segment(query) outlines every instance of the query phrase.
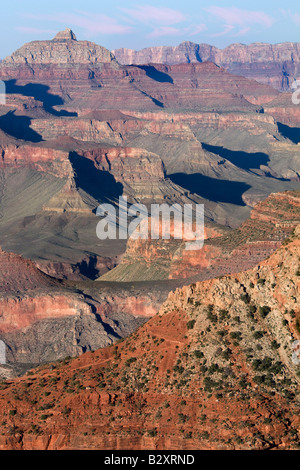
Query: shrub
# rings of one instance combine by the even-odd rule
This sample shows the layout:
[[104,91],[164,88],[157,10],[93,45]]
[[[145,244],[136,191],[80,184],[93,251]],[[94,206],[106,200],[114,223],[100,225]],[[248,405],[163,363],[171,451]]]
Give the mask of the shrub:
[[255,376],[253,380],[257,385],[259,385],[263,383],[264,383],[265,379],[265,376]]
[[221,321],[228,319],[230,316],[228,310],[224,309],[221,309],[219,312],[219,316]]
[[250,300],[250,298],[248,294],[241,294],[240,298],[244,303],[249,304]]
[[137,361],[137,358],[136,357],[132,357],[132,358],[127,359],[125,363],[126,368],[127,367],[131,365],[133,363]]
[[215,364],[213,364],[209,367],[208,372],[209,374],[213,374],[218,371],[219,371],[219,366],[216,362]]
[[257,309],[255,305],[251,304],[249,307],[249,312],[253,314],[256,313]]
[[264,336],[264,332],[260,331],[256,331],[253,335],[254,339],[260,339]]
[[242,336],[241,332],[232,332],[231,331],[230,336],[233,339],[237,339],[235,340],[241,341],[242,337]]
[[43,420],[47,420],[48,419],[50,415],[44,414],[42,415],[41,415],[40,419]]
[[217,323],[218,319],[217,315],[216,315],[212,312],[214,311],[214,307],[213,305],[209,305],[207,309],[207,319],[213,323]]
[[271,311],[271,308],[267,306],[261,306],[263,307],[259,307],[259,314],[260,314],[262,318],[266,318]]
[[268,357],[265,357],[263,360],[257,359],[254,360],[252,364],[254,370],[263,371],[267,371],[265,370],[271,369],[272,365],[272,359]]
[[192,330],[194,328],[196,321],[194,320],[192,320],[187,323],[187,328],[188,330]]
[[202,352],[199,350],[195,350],[194,353],[195,357],[198,358],[204,358],[204,356],[203,352]]
[[228,348],[224,351],[223,351],[222,355],[225,360],[229,360],[232,353],[232,351]]
[[189,416],[182,414],[184,413],[179,413],[178,416],[179,418],[179,422],[184,423],[185,423],[189,420]]

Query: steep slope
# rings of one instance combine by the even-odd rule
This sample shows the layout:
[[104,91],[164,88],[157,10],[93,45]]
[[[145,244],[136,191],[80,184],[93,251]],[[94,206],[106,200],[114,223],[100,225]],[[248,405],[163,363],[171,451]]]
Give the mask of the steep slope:
[[113,347],[31,371],[26,377],[2,383],[0,395],[2,425],[1,449],[173,449],[299,449],[299,367],[293,347],[295,339],[299,338],[299,287],[300,225],[287,243],[267,260],[248,272],[195,284],[172,293],[158,314],[129,338]]
[[202,280],[251,268],[274,252],[288,235],[300,222],[300,191],[288,192],[271,194],[267,199],[257,204],[252,211],[250,217],[238,228],[230,231],[223,227],[206,223],[204,236],[205,240],[204,246],[201,250],[193,251],[186,250],[186,244],[184,240],[175,240],[173,231],[170,240],[153,240],[149,239],[137,240],[130,239],[127,244],[127,248],[120,264],[115,268],[102,276],[100,280],[119,282],[131,282],[139,280],[145,280],[193,278],[197,280]]
[[300,45],[297,43],[289,43],[271,44],[257,43],[248,45],[242,44],[233,44],[222,50],[206,44],[197,44],[187,41],[176,47],[154,47],[148,48],[138,51],[127,49],[118,49],[113,52],[120,64],[135,64],[160,63],[172,65],[182,63],[191,63],[211,61],[226,68],[229,72],[257,80],[259,82],[269,84],[281,91],[285,91],[291,89],[294,79],[298,77],[300,73]]
[[0,263],[1,267],[0,276],[0,290],[2,294],[18,294],[30,291],[57,287],[58,283],[38,270],[35,266],[33,262],[24,259],[20,256],[12,253],[6,253],[0,247]]
[[[103,202],[117,203],[120,195],[129,196],[129,201],[145,203],[159,202],[182,203],[200,200],[199,196],[190,193],[166,178],[163,163],[159,156],[144,149],[126,147],[120,148],[62,138],[57,140],[35,144],[26,144],[21,141],[2,147],[2,158],[0,164],[0,176],[1,186],[0,199],[1,227],[0,242],[6,250],[15,251],[38,262],[41,269],[60,278],[82,279],[85,277],[94,278],[117,265],[125,248],[125,241],[100,241],[96,235],[96,228],[99,220],[95,213],[98,205]],[[52,269],[56,265],[57,273]],[[40,232],[43,236],[37,237]]]
[[[60,32],[50,41],[34,41],[23,46],[15,52],[11,56],[4,59],[1,64],[2,68],[7,70],[11,67],[25,67],[32,76],[32,68],[36,65],[51,65],[54,69],[56,64],[61,66],[71,64],[83,65],[90,64],[100,64],[113,62],[117,68],[117,63],[112,53],[103,47],[87,41],[77,41],[75,34],[68,27],[66,30]],[[21,72],[23,77],[24,71]]]
[[[0,250],[0,339],[5,342],[8,370],[17,369],[22,364],[25,368],[47,361],[62,358],[68,355],[78,355],[88,350],[103,347],[130,333],[157,311],[156,303],[160,297],[154,298],[146,292],[141,292],[139,298],[134,292],[129,294],[121,290],[104,288],[99,291],[90,292],[89,285],[80,290],[77,285],[64,285],[37,269],[34,263],[18,255]],[[135,313],[131,314],[133,305]]]
[[[36,261],[45,272],[61,278],[77,279],[96,278],[118,265],[125,250],[123,240],[113,244],[97,240],[95,229],[98,221],[94,213],[99,202],[117,200],[120,195],[128,195],[133,202],[204,202],[208,221],[236,228],[248,217],[252,207],[271,193],[298,188],[300,172],[297,128],[290,127],[299,119],[299,106],[292,114],[288,105],[289,93],[282,102],[279,92],[268,86],[231,73],[211,62],[165,65],[122,66],[109,51],[88,41],[77,41],[74,33],[67,29],[50,41],[35,41],[25,45],[0,64],[0,78],[6,82],[7,93],[6,106],[0,106],[0,175],[2,188],[0,194],[0,243],[7,251],[14,251]],[[276,119],[288,123],[280,126]]]

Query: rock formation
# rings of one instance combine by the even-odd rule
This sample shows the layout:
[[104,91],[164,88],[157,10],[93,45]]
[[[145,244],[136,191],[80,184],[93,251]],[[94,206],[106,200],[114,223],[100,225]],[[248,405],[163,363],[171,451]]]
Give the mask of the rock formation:
[[[19,253],[32,260],[46,273],[54,277],[76,281],[95,279],[116,267],[121,262],[126,246],[125,241],[99,243],[95,231],[98,220],[95,211],[100,202],[117,201],[121,194],[127,195],[132,202],[205,203],[207,228],[211,231],[223,235],[231,227],[236,228],[246,219],[254,205],[271,193],[297,187],[300,173],[297,141],[292,127],[299,118],[297,112],[289,113],[288,94],[284,98],[274,89],[243,77],[228,73],[225,69],[210,62],[171,65],[121,66],[109,51],[87,41],[77,41],[73,32],[67,29],[50,41],[35,41],[24,46],[1,63],[0,76],[7,84],[7,102],[0,110],[0,214],[0,242],[6,251]],[[259,238],[247,244],[233,234],[236,245],[232,258],[238,262],[233,268],[230,259],[233,246],[210,240],[197,260],[193,260],[174,245],[162,265],[151,265],[150,258],[157,259],[166,253],[164,247],[147,247],[148,267],[141,273],[140,258],[133,278],[127,271],[128,250],[119,269],[127,268],[122,279],[152,279],[159,274],[161,278],[178,281],[178,277],[185,279],[214,264],[223,249],[223,256],[218,269],[223,273],[254,265],[251,257],[257,261],[272,252],[281,240]],[[131,262],[146,248],[130,246]],[[153,310],[160,304],[155,299]],[[216,223],[228,227],[221,229]]]
[[109,289],[104,289],[100,292],[86,293],[75,286],[64,285],[37,269],[34,263],[15,254],[0,250],[0,338],[6,344],[7,352],[7,363],[17,370],[19,366],[29,367],[39,363],[65,357],[69,355],[79,355],[88,350],[94,349],[105,346],[128,334],[156,312],[160,304],[160,296],[154,296],[144,291],[140,296],[134,292],[129,296],[115,289],[113,296]]
[[206,44],[197,44],[187,41],[176,47],[152,47],[137,51],[122,48],[113,51],[118,61],[122,64],[146,64],[151,63],[156,64],[160,63],[172,65],[182,63],[191,63],[211,61],[225,68],[231,73],[241,75],[270,85],[281,91],[285,91],[290,89],[295,79],[300,77],[300,45],[297,43],[288,43],[272,44],[256,43],[248,45],[240,44],[233,44],[222,50]]
[[189,279],[202,280],[251,268],[275,251],[300,222],[300,191],[271,194],[265,201],[256,204],[249,217],[238,229],[232,231],[207,223],[204,234],[205,240],[204,246],[201,250],[193,251],[186,250],[186,240],[175,240],[173,232],[170,240],[154,240],[148,239],[128,241],[126,252],[118,266],[102,276],[100,280],[119,282],[131,282],[139,280]]
[[23,46],[9,57],[5,58],[1,64],[2,69],[8,73],[10,69],[17,68],[22,74],[22,67],[25,74],[27,69],[29,74],[31,69],[36,65],[40,67],[49,65],[55,69],[56,64],[61,66],[70,64],[80,66],[91,65],[114,62],[117,67],[115,57],[106,49],[88,41],[77,41],[75,35],[68,27],[66,30],[58,33],[52,41],[34,41]]
[[5,449],[51,450],[74,449],[139,449],[180,450],[295,449],[299,447],[299,366],[295,360],[294,342],[299,337],[299,281],[300,229],[299,225],[288,242],[265,262],[247,272],[191,285],[172,293],[157,315],[123,342],[109,348],[84,355],[78,358],[40,367],[19,379],[3,382],[0,393],[1,427],[0,448]]
[[67,28],[63,31],[61,31],[57,33],[53,40],[54,41],[63,41],[61,40],[70,41],[77,41],[76,35],[74,33],[70,28]]

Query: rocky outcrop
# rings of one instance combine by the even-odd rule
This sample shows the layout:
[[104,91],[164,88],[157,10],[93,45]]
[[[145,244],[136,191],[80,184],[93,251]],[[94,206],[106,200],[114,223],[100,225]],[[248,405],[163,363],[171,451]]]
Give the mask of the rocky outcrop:
[[76,35],[74,33],[70,28],[67,28],[63,31],[61,31],[57,33],[53,40],[54,41],[60,41],[64,40],[65,41],[69,41],[74,40],[72,41],[77,41]]
[[40,135],[41,135],[44,140],[53,140],[67,136],[78,140],[98,143],[105,142],[111,145],[119,145],[122,143],[122,139],[119,133],[113,131],[110,126],[109,123],[96,120],[72,118],[68,118],[60,119],[53,119],[51,127],[49,125],[49,120],[45,119],[36,119],[32,121],[31,128]]
[[[259,111],[262,103],[271,101],[277,95],[274,89],[243,77],[234,75],[229,76],[225,69],[210,62],[172,65],[120,66],[110,52],[100,46],[84,41],[77,41],[69,37],[69,32],[65,38],[52,41],[35,41],[24,46],[2,62],[0,68],[1,79],[19,80],[19,83],[9,82],[8,92],[14,94],[24,91],[25,96],[32,92],[35,99],[43,101],[51,112],[64,102],[68,104],[69,111],[80,113],[82,109],[148,110],[152,109],[182,107],[186,110],[218,111]],[[35,87],[33,83],[42,82],[43,86]],[[66,83],[63,87],[57,80]],[[26,86],[30,78],[31,86]],[[119,87],[114,86],[117,80]],[[58,99],[62,96],[63,100]]]
[[[86,286],[79,290],[76,284],[64,284],[40,271],[34,263],[12,253],[7,253],[0,250],[0,339],[6,344],[6,355],[7,365],[18,373],[31,366],[42,362],[54,360],[68,356],[77,356],[88,350],[104,347],[122,337],[129,334],[148,318],[156,313],[161,303],[160,296],[147,291],[141,294],[133,292],[129,295],[125,292],[104,288],[100,291],[85,292]],[[2,375],[6,376],[9,371],[4,370]],[[101,272],[100,260],[99,264],[97,272]],[[85,267],[81,266],[82,277]]]
[[45,66],[49,65],[53,66],[58,65],[64,66],[69,64],[76,65],[96,65],[104,63],[114,63],[114,66],[117,67],[117,63],[111,52],[104,48],[88,41],[77,41],[75,35],[70,29],[58,33],[52,41],[34,41],[23,46],[10,56],[4,59],[1,64],[2,71],[8,71],[14,67],[22,67],[28,70],[28,73],[33,72],[32,68],[36,65],[41,66]]
[[117,266],[121,260],[121,256],[115,256],[109,257],[93,255],[92,254],[82,257],[84,258],[76,263],[70,263],[58,261],[40,260],[36,261],[35,264],[38,268],[40,270],[46,274],[56,279],[66,279],[76,281],[96,278],[104,274]]
[[174,202],[179,201],[186,202],[190,200],[192,196],[182,188],[166,178],[164,165],[159,155],[141,148],[126,147],[118,148],[101,147],[86,151],[78,150],[76,154],[94,162],[95,168],[100,171],[112,175],[116,183],[122,190],[119,195],[127,196],[131,202],[139,202],[145,204],[166,201]]
[[[38,295],[37,291],[34,297],[24,297],[23,299],[9,298],[1,301],[1,335],[5,338],[6,334],[18,330],[26,330],[30,326],[42,320],[85,315],[91,315],[91,310],[89,306],[83,302],[61,295]],[[36,343],[32,348],[40,346]]]
[[58,213],[73,212],[77,214],[91,214],[91,207],[83,201],[83,200],[77,189],[76,184],[73,178],[68,180],[59,193],[55,194],[43,207],[44,212],[45,211]]
[[197,44],[190,42],[184,42],[176,47],[152,47],[137,51],[129,49],[118,49],[113,51],[118,61],[122,64],[145,64],[152,63],[156,64],[160,63],[172,65],[182,63],[191,63],[211,61],[225,68],[231,73],[241,75],[258,81],[262,83],[268,84],[281,91],[285,91],[291,88],[295,78],[299,77],[300,71],[300,47],[298,43],[291,43],[271,44],[257,43],[248,45],[240,44],[233,44],[222,50],[206,44]]
[[49,288],[50,289],[57,285],[55,281],[38,270],[32,261],[23,259],[22,257],[16,254],[4,252],[0,247],[0,291],[2,295],[16,295],[30,291]]
[[49,450],[94,449],[121,450],[125,449],[194,450],[232,450],[295,449],[299,447],[299,367],[294,359],[293,342],[299,338],[299,283],[300,229],[299,225],[290,240],[266,261],[247,272],[191,285],[171,293],[158,314],[124,342],[103,350],[85,354],[78,358],[40,367],[19,379],[7,381],[1,385],[0,398],[2,419],[0,443],[1,449],[45,449]]
[[[164,64],[135,66],[120,65],[108,51],[87,41],[77,41],[73,32],[67,29],[51,41],[37,41],[27,44],[0,64],[0,77],[7,82],[7,106],[0,106],[0,168],[1,189],[0,200],[0,240],[7,250],[14,250],[44,264],[46,272],[52,273],[55,265],[60,271],[59,277],[83,278],[78,265],[88,255],[113,259],[123,253],[124,245],[116,243],[114,247],[98,242],[95,233],[97,222],[94,212],[99,203],[118,199],[122,193],[134,202],[205,203],[206,216],[210,221],[236,228],[245,220],[254,204],[271,193],[296,187],[300,173],[297,139],[292,140],[293,129],[282,129],[276,121],[286,116],[288,126],[292,126],[292,117],[297,118],[297,112],[290,113],[287,104],[289,93],[281,103],[278,91],[241,76],[234,75],[212,62],[197,62],[169,65]],[[92,267],[90,279],[95,279],[97,273]],[[19,202],[13,190],[18,187]],[[173,272],[180,273],[180,263]],[[42,233],[37,244],[36,233]],[[108,261],[107,266],[114,266],[114,262]],[[207,55],[214,54],[207,47]]]
[[230,232],[216,226],[207,226],[204,235],[205,239],[204,246],[201,250],[193,251],[186,250],[186,241],[174,240],[174,235],[172,231],[170,240],[156,240],[150,239],[135,240],[131,239],[128,241],[126,253],[117,267],[103,276],[102,280],[116,281],[153,280],[192,278],[203,280],[221,275],[247,270],[266,258],[278,248],[286,237],[291,233],[300,222],[300,204],[299,191],[271,194],[266,200],[255,205],[250,217],[237,229]]
[[24,145],[10,145],[2,147],[1,151],[0,168],[4,169],[7,168],[33,168],[39,171],[44,171],[60,178],[64,178],[73,176],[72,167],[69,160],[69,154],[63,151],[34,145]]

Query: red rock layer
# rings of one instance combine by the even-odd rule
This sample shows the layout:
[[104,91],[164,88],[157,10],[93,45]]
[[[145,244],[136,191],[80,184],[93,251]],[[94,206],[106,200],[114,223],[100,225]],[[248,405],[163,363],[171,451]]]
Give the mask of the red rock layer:
[[[186,244],[173,239],[169,240],[129,240],[126,252],[120,264],[115,269],[104,275],[102,279],[113,281],[133,281],[137,275],[139,279],[145,274],[147,280],[154,279],[176,279],[195,277],[199,276],[203,279],[214,276],[228,274],[248,269],[265,259],[278,248],[291,231],[300,223],[300,206],[299,191],[271,194],[266,200],[255,205],[250,217],[237,229],[229,233],[222,233],[222,228],[208,226],[205,232],[205,238],[204,247],[200,250],[192,251],[186,250]],[[146,269],[150,269],[149,274]]]
[[300,47],[298,43],[291,43],[271,44],[257,43],[248,45],[240,44],[233,44],[222,50],[206,44],[197,44],[187,41],[176,47],[152,47],[137,51],[126,49],[118,49],[113,51],[118,61],[122,64],[143,64],[152,63],[156,64],[161,63],[165,64],[194,63],[198,62],[211,61],[224,67],[232,73],[236,73],[256,80],[259,82],[269,84],[279,90],[284,91],[290,88],[295,78],[300,75]]
[[291,240],[261,265],[247,272],[185,287],[171,294],[157,315],[124,342],[114,346],[32,371],[23,378],[2,384],[0,394],[1,426],[0,449],[98,449],[121,450],[154,449],[158,450],[197,449],[297,449],[300,443],[299,398],[299,380],[291,342],[299,337],[299,303],[300,281],[296,270],[299,266],[300,246],[300,225]]

